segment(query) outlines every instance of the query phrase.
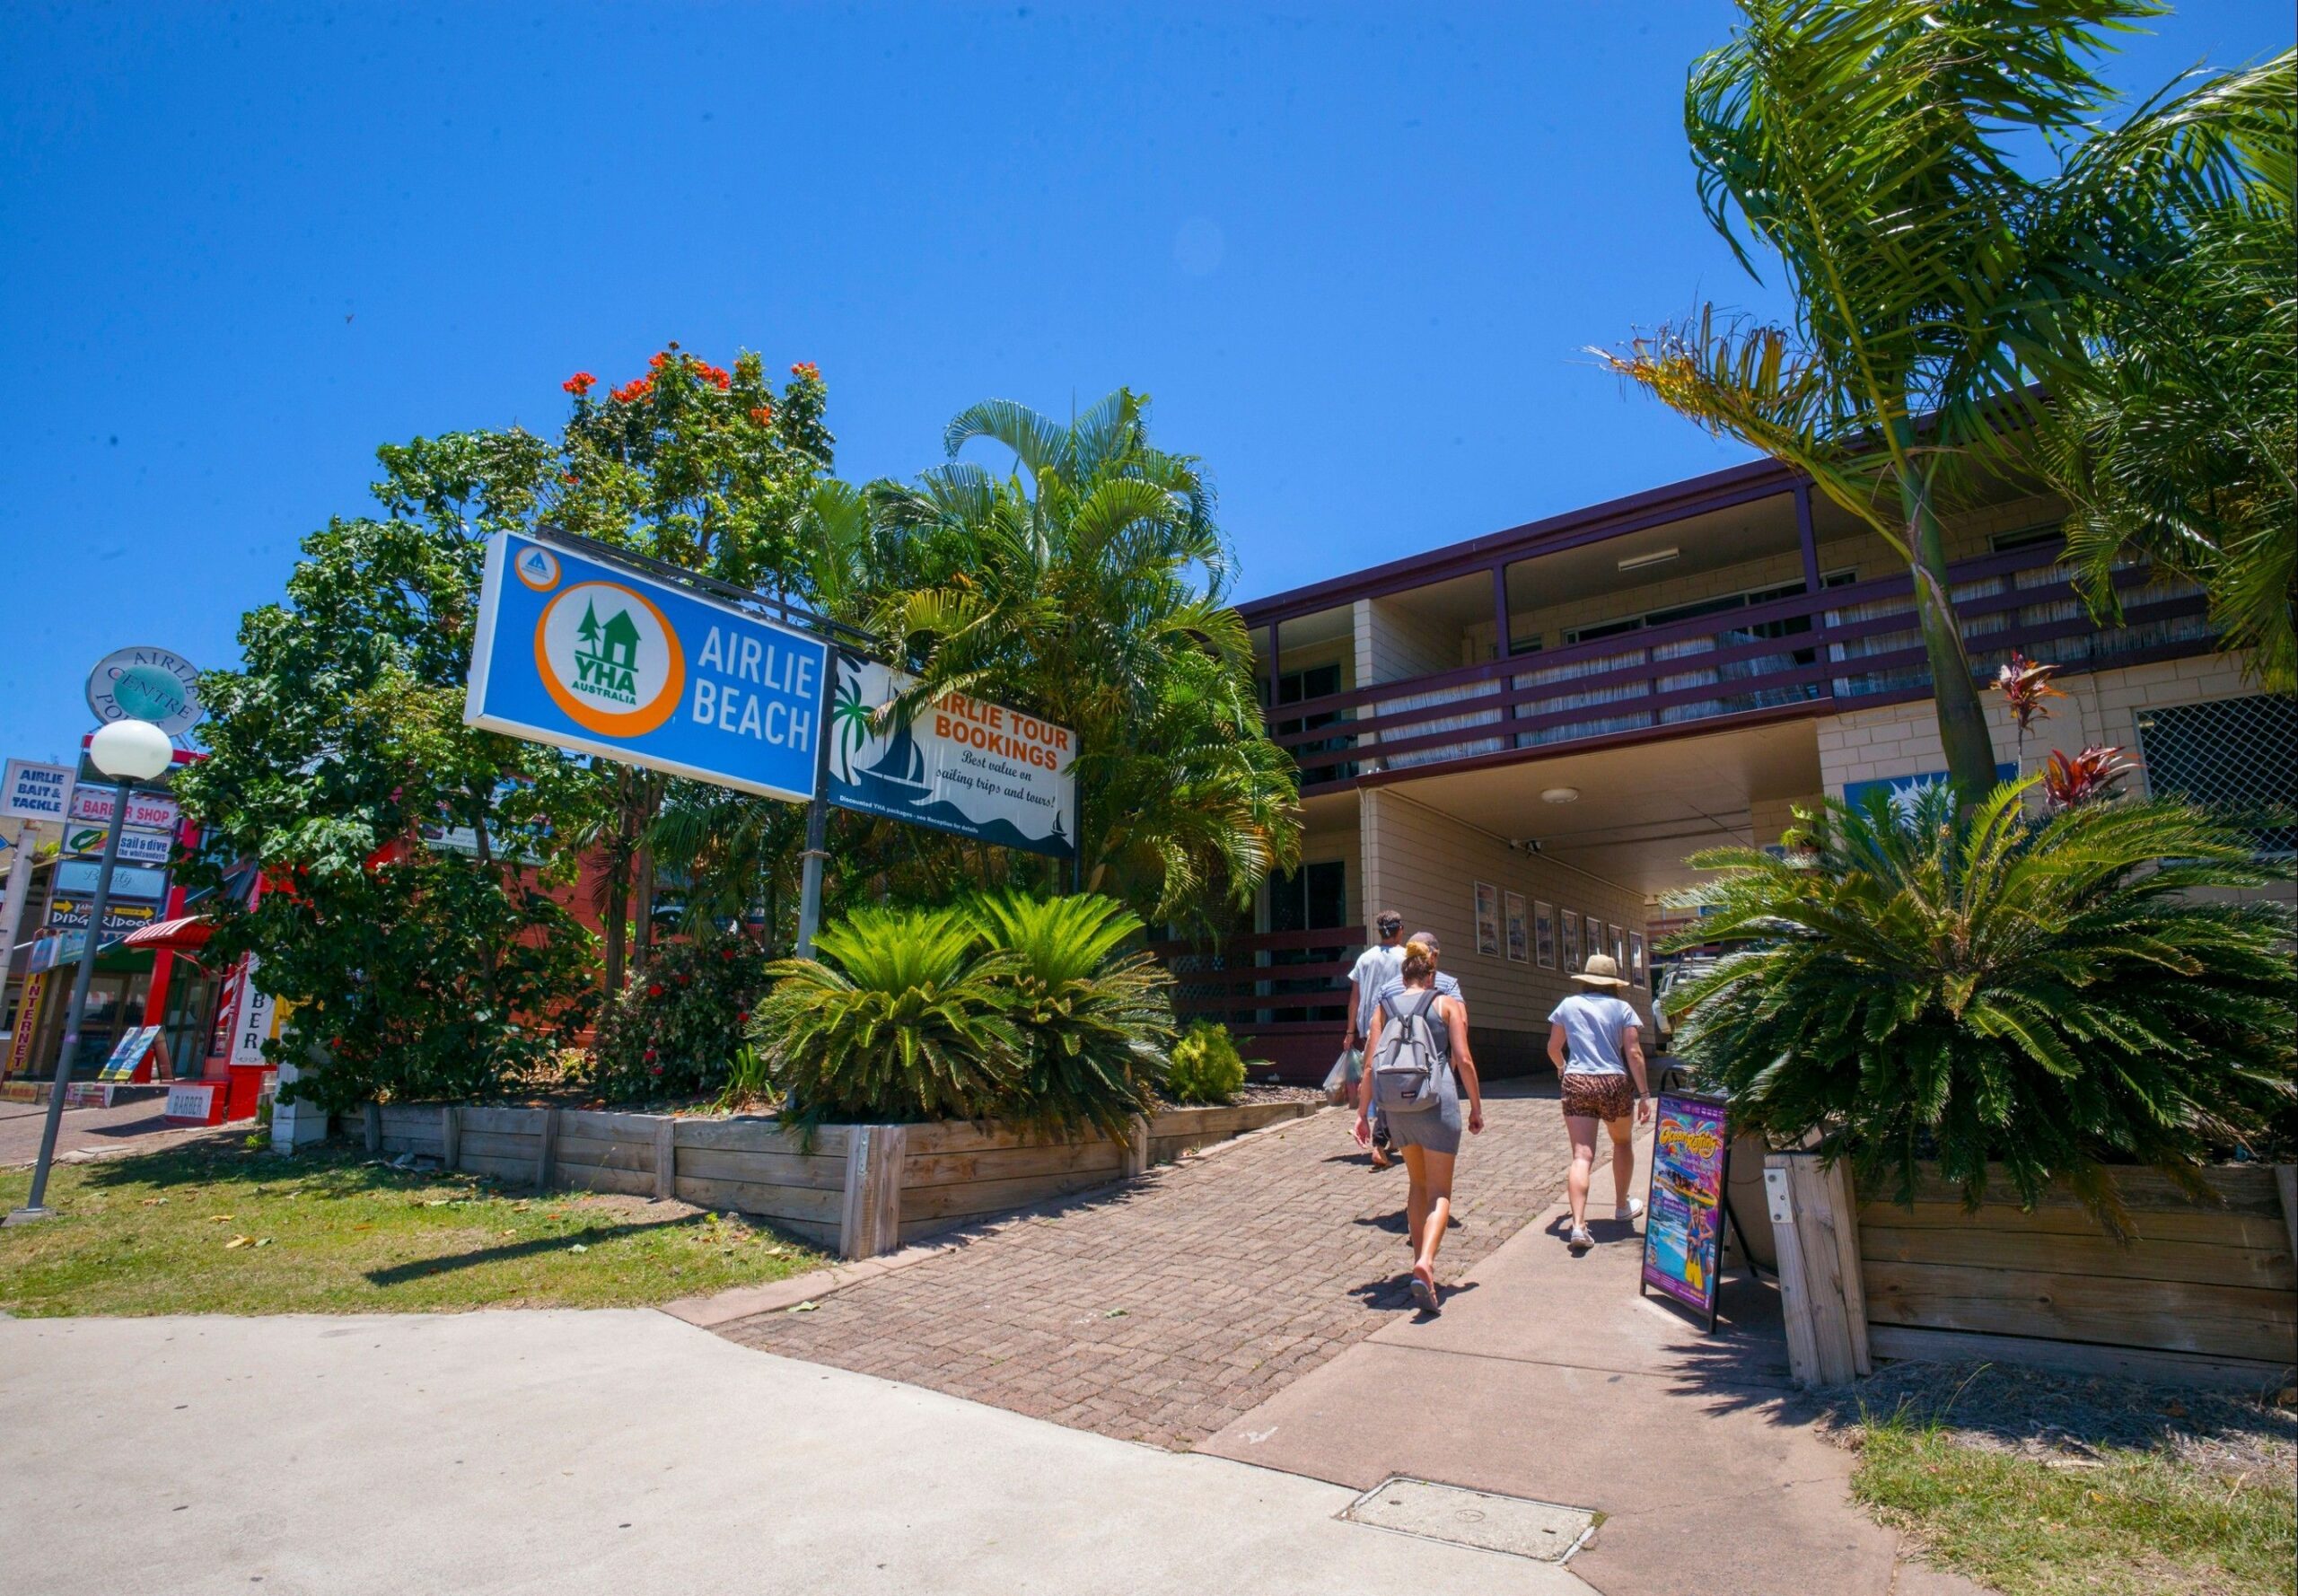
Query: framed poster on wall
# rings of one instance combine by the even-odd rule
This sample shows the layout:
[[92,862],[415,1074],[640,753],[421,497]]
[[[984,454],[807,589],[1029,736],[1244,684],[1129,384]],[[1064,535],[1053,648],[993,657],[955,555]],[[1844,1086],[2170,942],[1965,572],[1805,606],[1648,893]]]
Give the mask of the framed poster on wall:
[[1500,904],[1498,890],[1489,882],[1474,882],[1474,901],[1477,951],[1482,956],[1499,957],[1501,952]]
[[1648,988],[1650,981],[1647,965],[1645,940],[1643,932],[1632,931],[1629,935],[1631,978],[1635,987]]
[[1534,946],[1537,963],[1539,968],[1552,969],[1557,968],[1556,912],[1553,905],[1536,899],[1534,907]]
[[1582,968],[1579,926],[1580,923],[1578,916],[1567,908],[1561,912],[1563,969],[1566,973],[1578,972]]
[[1625,932],[1622,927],[1613,924],[1609,928],[1609,951],[1620,975],[1626,978],[1628,969],[1627,949]]
[[1584,920],[1583,951],[1583,962],[1605,951],[1603,923],[1595,916],[1587,916]]
[[1530,957],[1530,936],[1526,900],[1522,894],[1510,891],[1504,894],[1504,916],[1505,957],[1512,961],[1528,963]]

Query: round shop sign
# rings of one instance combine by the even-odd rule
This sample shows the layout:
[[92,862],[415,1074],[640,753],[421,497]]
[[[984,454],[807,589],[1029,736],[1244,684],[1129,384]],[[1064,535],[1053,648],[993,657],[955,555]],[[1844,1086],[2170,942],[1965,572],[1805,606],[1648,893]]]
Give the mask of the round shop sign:
[[98,662],[87,681],[85,699],[101,724],[125,719],[150,721],[172,738],[180,736],[203,717],[197,685],[197,668],[182,656],[164,648],[145,646],[118,649]]
[[581,728],[623,739],[659,729],[677,709],[686,665],[680,637],[662,610],[639,590],[613,582],[592,581],[564,587],[544,607],[536,626],[534,650],[542,682],[556,705]]

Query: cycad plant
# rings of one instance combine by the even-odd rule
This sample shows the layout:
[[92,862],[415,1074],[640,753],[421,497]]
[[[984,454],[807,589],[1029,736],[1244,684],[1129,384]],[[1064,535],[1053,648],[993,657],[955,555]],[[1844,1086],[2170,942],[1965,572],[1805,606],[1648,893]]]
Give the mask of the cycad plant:
[[2033,1206],[2054,1178],[2063,1179],[2113,1233],[2128,1230],[2103,1164],[2155,1165],[2199,1192],[2196,1165],[2267,1130],[2293,1103],[2291,915],[2283,904],[2198,900],[2196,890],[2266,885],[2248,841],[2182,802],[2134,800],[2085,803],[2038,817],[2022,808],[2032,782],[2003,785],[1968,812],[1943,785],[1895,806],[1880,794],[1858,810],[1832,802],[1788,834],[1785,858],[1746,848],[1712,849],[1691,861],[1719,874],[1675,900],[1703,914],[1696,935],[1742,946],[1690,989],[1680,1050],[1706,1082],[1730,1093],[1735,1120],[1783,1144],[1815,1136],[1821,1152],[1851,1158],[1866,1190],[1911,1203],[1919,1164],[1931,1160],[1974,1208],[1987,1197],[1989,1165],[1999,1165],[2022,1205]]
[[1164,1078],[1174,1026],[1170,998],[1171,978],[1150,953],[1124,946],[1142,927],[1138,918],[1109,899],[1089,896],[1039,899],[1012,893],[978,899],[972,912],[990,946],[1007,960],[1008,1015],[1022,1038],[1028,1061],[1004,1118],[1057,1129],[1092,1124],[1114,1139],[1124,1139],[1131,1116],[1152,1111],[1153,1090]]
[[782,1099],[784,1119],[807,1135],[825,1121],[897,1121],[991,1118],[1009,1099],[1028,1065],[1028,1050],[1005,1011],[1014,961],[1011,954],[985,948],[978,927],[958,910],[908,911],[864,908],[820,933],[817,959],[780,960],[765,972],[776,984],[753,1013],[750,1030],[763,1085]]

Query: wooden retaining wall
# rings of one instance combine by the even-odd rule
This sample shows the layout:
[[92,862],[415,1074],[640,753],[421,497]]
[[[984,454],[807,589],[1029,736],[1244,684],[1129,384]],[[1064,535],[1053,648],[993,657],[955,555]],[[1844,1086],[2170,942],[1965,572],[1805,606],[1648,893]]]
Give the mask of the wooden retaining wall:
[[439,1160],[444,1167],[516,1183],[618,1192],[752,1215],[849,1258],[868,1257],[986,1217],[1117,1181],[1196,1148],[1316,1110],[1317,1104],[1291,1102],[1170,1110],[1140,1123],[1126,1144],[1095,1136],[1056,1139],[960,1122],[921,1125],[823,1127],[807,1146],[769,1116],[715,1119],[555,1109],[426,1105],[369,1106],[363,1125],[371,1151]]
[[[1837,1232],[1857,1261],[1856,1276],[1839,1284],[1783,1279],[1793,1362],[1799,1322],[1811,1333],[1814,1379],[1833,1381],[1845,1356],[1997,1360],[2090,1372],[2259,1388],[2298,1364],[2298,1170],[2256,1164],[2221,1166],[2206,1172],[2224,1206],[2198,1205],[2166,1177],[2148,1169],[2112,1171],[2137,1237],[2127,1245],[2108,1237],[2069,1190],[2054,1187],[2031,1213],[2006,1201],[1968,1214],[1955,1188],[1929,1174],[1918,1184],[1912,1209],[1887,1200],[1846,1201],[1847,1224],[1830,1213],[1827,1192],[1810,1185],[1810,1154],[1772,1154],[1768,1165],[1791,1168],[1803,1208],[1792,1218]],[[1846,1337],[1835,1326],[1847,1314],[1864,1322]],[[1989,1188],[2007,1193],[2011,1186],[1996,1172]]]

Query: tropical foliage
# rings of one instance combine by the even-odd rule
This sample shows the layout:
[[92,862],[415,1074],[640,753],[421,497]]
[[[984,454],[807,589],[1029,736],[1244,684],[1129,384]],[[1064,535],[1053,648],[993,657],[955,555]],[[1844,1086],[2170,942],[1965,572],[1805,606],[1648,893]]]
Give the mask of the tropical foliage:
[[2102,618],[2120,616],[2116,569],[2134,558],[2202,586],[2225,645],[2246,651],[2246,663],[2269,691],[2298,691],[2298,635],[2294,635],[2294,605],[2298,605],[2298,241],[2293,241],[2294,120],[2298,120],[2298,87],[2286,53],[2270,75],[2277,91],[2250,148],[2251,176],[2226,202],[2205,211],[2180,248],[2117,294],[2092,302],[2084,327],[2094,357],[2059,383],[2042,435],[2041,460],[2072,504],[2067,550],[2085,596]]
[[978,927],[957,908],[910,911],[865,908],[820,932],[816,959],[779,960],[766,972],[774,985],[755,1013],[750,1028],[762,1081],[781,1101],[784,1118],[807,1131],[825,1121],[872,1122],[988,1118],[1011,1098],[1027,1065],[1027,1047],[1006,1013],[1011,957],[985,950]]
[[1200,1022],[1190,1026],[1173,1047],[1165,1083],[1166,1094],[1178,1103],[1224,1104],[1232,1101],[1246,1083],[1246,1065],[1227,1030],[1215,1022]]
[[753,1009],[767,987],[765,954],[749,936],[708,934],[691,941],[669,942],[657,949],[644,970],[635,972],[599,1020],[593,1050],[594,1083],[601,1094],[613,1101],[684,1096],[723,1089],[732,1075]]
[[2001,1165],[2018,1200],[2031,1206],[2054,1178],[2064,1178],[2110,1229],[2124,1223],[2102,1164],[2139,1162],[2183,1176],[2211,1156],[2267,1135],[2293,1102],[2292,914],[2283,904],[2197,900],[2196,890],[2263,886],[2248,839],[2227,833],[2198,810],[2171,802],[2083,802],[2038,818],[2022,808],[2030,784],[2004,784],[1968,811],[1942,785],[1896,806],[1880,795],[1856,811],[1833,802],[1788,835],[1785,858],[1744,847],[1706,851],[1691,861],[1718,876],[1674,900],[1704,915],[1696,936],[1741,946],[1689,989],[1679,1050],[1707,1083],[1731,1094],[1734,1119],[1784,1144],[1815,1135],[1823,1152],[1853,1159],[1865,1189],[1911,1201],[1918,1163],[1931,1159],[1974,1206],[1987,1196],[1989,1164]]
[[[176,789],[208,840],[182,876],[216,925],[209,956],[220,964],[258,952],[261,988],[294,1005],[274,1057],[301,1065],[323,1049],[329,1066],[282,1089],[338,1108],[374,1097],[485,1097],[541,1062],[583,1021],[594,967],[592,939],[565,906],[574,862],[553,843],[595,813],[596,781],[558,751],[464,727],[460,715],[485,539],[496,529],[527,522],[544,493],[550,455],[539,440],[512,433],[451,436],[381,451],[380,516],[337,521],[305,541],[284,601],[250,611],[239,631],[243,669],[203,676],[207,758],[185,768]],[[244,887],[250,867],[268,884],[250,909]]]
[[[944,433],[949,461],[908,484],[876,483],[865,495],[821,494],[813,507],[814,593],[833,612],[871,627],[917,669],[919,702],[953,691],[1004,701],[1076,732],[1083,881],[1156,922],[1194,916],[1224,899],[1245,903],[1269,872],[1291,867],[1298,850],[1297,781],[1289,759],[1267,738],[1254,684],[1250,636],[1227,598],[1232,566],[1200,461],[1153,445],[1145,399],[1120,389],[1065,426],[1014,402],[988,400],[958,415]],[[1011,450],[1014,469],[1002,478],[959,455],[978,442]]]
[[971,913],[991,949],[1008,957],[1006,1011],[1025,1042],[1028,1062],[1003,1117],[1066,1129],[1091,1124],[1113,1139],[1123,1139],[1131,1116],[1151,1111],[1155,1089],[1164,1078],[1173,1028],[1169,977],[1151,954],[1125,947],[1142,929],[1140,919],[1110,899],[1092,895],[1040,899],[1010,892],[979,899]]
[[819,959],[780,960],[766,972],[776,984],[757,1007],[750,1030],[757,1061],[754,1094],[779,1099],[786,1118],[806,1128],[829,1120],[877,1122],[963,1118],[1069,1131],[1085,1125],[1122,1138],[1130,1115],[1146,1110],[1163,1075],[1172,1027],[1166,978],[1145,955],[1124,948],[1139,922],[1110,900],[1089,897],[1039,901],[1007,893],[952,908],[863,908],[820,934]]
[[1971,805],[1993,785],[1995,761],[1950,592],[1941,514],[2013,461],[2038,417],[2037,379],[2057,383],[2086,364],[2085,308],[2161,273],[2201,220],[2224,207],[2253,176],[2252,153],[2289,118],[2289,58],[2153,98],[2117,126],[2102,125],[2112,95],[2092,69],[2114,34],[2156,9],[2143,0],[1740,0],[1744,22],[1731,41],[1694,63],[1686,96],[1686,124],[1704,208],[1753,274],[1752,244],[1773,254],[1796,310],[1789,326],[1701,311],[1636,338],[1623,354],[1596,353],[1680,413],[1800,469],[1908,562],[1951,779]]

